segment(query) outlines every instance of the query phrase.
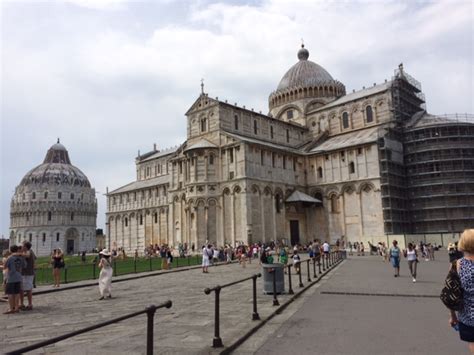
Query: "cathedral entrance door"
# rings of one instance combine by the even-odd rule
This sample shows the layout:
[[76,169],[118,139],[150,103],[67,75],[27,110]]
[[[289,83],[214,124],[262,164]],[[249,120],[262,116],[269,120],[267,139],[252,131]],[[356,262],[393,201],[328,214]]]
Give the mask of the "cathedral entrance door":
[[299,229],[299,221],[297,220],[290,220],[290,229],[291,245],[294,245],[299,244],[300,240]]
[[67,252],[68,254],[72,254],[74,251],[74,240],[69,239],[68,241],[67,239]]

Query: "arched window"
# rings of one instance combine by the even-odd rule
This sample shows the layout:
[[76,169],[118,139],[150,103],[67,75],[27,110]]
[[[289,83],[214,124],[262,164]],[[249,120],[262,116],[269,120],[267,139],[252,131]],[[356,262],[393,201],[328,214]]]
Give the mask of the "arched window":
[[71,212],[70,216],[70,220],[73,221],[74,219],[74,212]]
[[60,233],[56,233],[56,242],[59,242],[60,238]]
[[290,141],[290,136],[289,131],[290,130],[286,129],[286,140],[288,144]]
[[273,126],[270,126],[270,134],[272,140],[274,137],[274,130]]
[[32,194],[32,199],[36,199],[36,194],[34,191]]
[[331,196],[331,212],[333,213],[337,213],[338,211],[338,202],[337,197],[335,194]]
[[210,155],[209,156],[209,165],[213,165],[214,163],[214,155],[212,154]]
[[124,221],[125,227],[128,227],[128,218],[125,218]]
[[238,130],[239,128],[239,120],[237,115],[235,115],[234,118],[234,126],[235,130]]
[[47,199],[48,198],[48,194],[47,190],[44,194],[44,199]]
[[202,119],[201,120],[201,132],[205,132],[207,129],[207,120],[208,119],[204,118]]
[[369,123],[373,122],[373,111],[371,106],[369,104],[366,108],[366,122]]
[[158,221],[158,213],[155,212],[154,217],[154,219],[155,225]]
[[49,211],[48,214],[48,221],[51,221],[52,219],[52,212]]
[[291,109],[287,111],[287,118],[288,120],[293,119],[294,115],[293,114],[293,109],[292,111]]
[[58,192],[58,199],[62,199],[62,192]]
[[73,200],[74,198],[74,193],[71,193],[70,195],[70,199]]
[[143,225],[143,217],[144,216],[140,215],[139,220],[139,224],[142,225]]
[[321,178],[323,177],[323,171],[322,167],[318,167],[317,171],[318,173],[318,177]]
[[349,116],[347,112],[343,112],[342,117],[342,124],[344,129],[349,128]]
[[349,174],[351,174],[355,173],[355,166],[354,162],[350,162],[348,166],[349,172]]
[[258,124],[256,120],[254,120],[254,134],[258,134]]

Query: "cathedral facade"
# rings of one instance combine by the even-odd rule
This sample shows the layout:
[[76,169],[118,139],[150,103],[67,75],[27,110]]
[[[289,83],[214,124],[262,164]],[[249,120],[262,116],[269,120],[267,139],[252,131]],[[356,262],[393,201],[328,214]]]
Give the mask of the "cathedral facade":
[[[149,244],[184,244],[200,246],[208,241],[221,245],[228,244],[279,241],[289,244],[306,243],[315,239],[334,241],[343,237],[349,241],[370,241],[375,243],[389,235],[404,233],[460,231],[474,222],[474,173],[469,169],[474,159],[474,124],[433,116],[426,112],[424,99],[419,83],[407,74],[400,65],[391,80],[356,92],[347,93],[343,84],[333,78],[324,68],[309,60],[309,51],[303,47],[298,52],[298,62],[287,71],[276,89],[269,97],[269,114],[264,114],[211,97],[203,91],[187,112],[187,140],[178,147],[163,151],[153,150],[136,158],[137,180],[107,193],[107,231],[110,247],[142,252]],[[456,187],[450,196],[444,186],[469,186],[461,192],[469,204],[456,198]],[[432,196],[439,196],[430,188],[438,184],[444,197],[432,206],[426,203]],[[445,165],[455,157],[461,164],[455,177]],[[438,142],[445,137],[446,150],[440,149]],[[445,202],[452,196],[448,214]],[[454,134],[459,140],[449,139]]]

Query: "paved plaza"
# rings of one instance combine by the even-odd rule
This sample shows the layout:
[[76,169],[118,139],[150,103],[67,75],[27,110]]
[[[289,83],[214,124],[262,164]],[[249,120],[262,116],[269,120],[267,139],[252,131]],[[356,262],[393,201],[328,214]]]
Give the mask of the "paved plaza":
[[[419,263],[419,281],[415,285],[408,276],[406,263],[402,263],[402,277],[394,279],[390,266],[376,257],[352,257],[338,265],[318,282],[304,292],[281,313],[275,316],[236,349],[234,353],[281,354],[289,353],[308,354],[427,354],[466,353],[466,346],[458,340],[458,335],[448,326],[448,313],[437,297],[447,270],[447,257],[444,253],[439,261]],[[155,353],[192,354],[220,353],[211,348],[214,322],[214,295],[204,295],[203,288],[241,279],[261,270],[255,261],[245,268],[235,264],[212,267],[209,274],[204,274],[198,269],[176,272],[165,272],[154,276],[113,283],[113,300],[98,301],[98,288],[94,286],[36,295],[34,311],[11,315],[0,315],[0,350],[7,351],[144,308],[148,304],[158,304],[169,299],[173,301],[173,308],[158,310],[155,317]],[[144,353],[146,341],[146,315],[63,341],[36,353]],[[222,290],[221,295],[221,336],[225,346],[230,346],[261,321],[251,321],[252,307],[251,280]],[[262,295],[262,279],[258,280],[258,310],[262,321],[272,315],[278,307],[272,306],[272,295]],[[293,278],[293,288],[297,294],[300,290],[296,274]],[[291,299],[291,294],[278,297],[281,305]],[[303,282],[306,287],[306,267],[303,267]]]
[[[100,301],[97,286],[92,286],[36,295],[34,299],[35,310],[13,315],[0,315],[0,348],[4,351],[11,350],[113,318],[142,309],[150,304],[159,304],[169,299],[173,301],[172,309],[159,309],[155,316],[155,353],[205,354],[212,351],[211,347],[214,328],[214,294],[204,295],[204,288],[235,281],[252,275],[260,271],[260,266],[256,260],[244,268],[237,264],[223,265],[210,268],[209,274],[203,274],[198,267],[186,271],[153,273],[158,276],[141,278],[113,284],[113,299]],[[144,353],[146,341],[146,316],[144,315],[63,341],[43,349],[47,353]],[[221,335],[224,345],[228,346],[259,321],[252,321],[252,280],[221,290]],[[262,278],[258,282],[258,311],[262,320],[274,312],[276,308],[272,304],[272,295],[262,295]],[[296,292],[302,289],[298,287],[298,277],[293,275],[293,286]],[[293,297],[287,294],[278,297],[281,304]],[[303,274],[306,278],[306,267]],[[36,290],[46,290],[42,287]],[[82,284],[92,283],[88,281]]]
[[459,341],[459,335],[448,324],[449,313],[438,297],[448,270],[447,253],[437,253],[439,260],[419,263],[418,280],[414,284],[408,274],[408,266],[404,259],[401,263],[401,278],[394,278],[391,266],[376,257],[353,257],[341,264],[328,280],[320,285],[312,295],[301,304],[293,315],[287,317],[281,322],[273,324],[255,335],[255,339],[240,347],[238,353],[279,354],[291,353],[310,354],[468,354],[467,343]]

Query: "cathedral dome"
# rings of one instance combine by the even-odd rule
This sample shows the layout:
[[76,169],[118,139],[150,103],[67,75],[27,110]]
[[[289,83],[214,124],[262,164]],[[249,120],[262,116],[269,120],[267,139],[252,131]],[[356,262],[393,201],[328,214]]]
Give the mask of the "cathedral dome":
[[303,45],[297,55],[299,62],[292,66],[286,73],[281,80],[277,88],[277,91],[281,91],[293,87],[307,87],[328,84],[335,81],[334,80],[331,75],[321,66],[313,62],[308,60],[309,56],[309,52]]
[[87,187],[91,188],[91,184],[85,174],[79,169],[71,164],[68,153],[65,147],[59,143],[54,144],[48,151],[42,164],[34,168],[27,173],[20,182],[20,186],[48,184],[57,185],[66,185]]
[[290,68],[281,79],[276,90],[269,95],[269,102],[270,114],[274,117],[279,117],[292,106],[297,107],[301,115],[314,105],[323,105],[345,95],[345,86],[340,82],[336,80],[321,66],[309,60],[309,51],[302,45],[297,54],[299,61]]

